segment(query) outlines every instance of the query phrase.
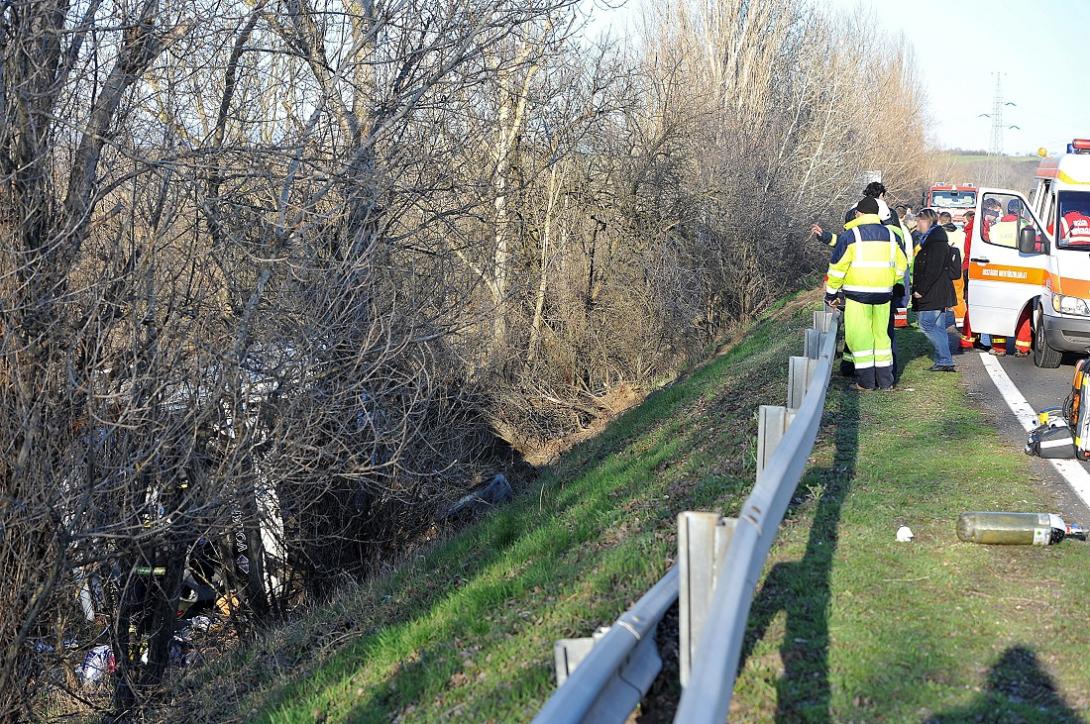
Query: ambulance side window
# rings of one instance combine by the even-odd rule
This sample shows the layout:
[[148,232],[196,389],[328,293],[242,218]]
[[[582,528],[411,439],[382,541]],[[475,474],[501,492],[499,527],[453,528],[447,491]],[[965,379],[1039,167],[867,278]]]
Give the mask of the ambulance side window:
[[1058,198],[1057,223],[1059,227],[1056,236],[1060,248],[1070,248],[1085,249],[1090,247],[1090,192],[1084,191],[1059,191]]
[[1036,224],[1030,212],[1021,198],[1008,194],[990,193],[985,195],[982,205],[980,232],[981,238],[989,244],[1013,249],[1018,247],[1018,241],[1020,230],[1028,226],[1034,228],[1039,241],[1044,239],[1041,228]]

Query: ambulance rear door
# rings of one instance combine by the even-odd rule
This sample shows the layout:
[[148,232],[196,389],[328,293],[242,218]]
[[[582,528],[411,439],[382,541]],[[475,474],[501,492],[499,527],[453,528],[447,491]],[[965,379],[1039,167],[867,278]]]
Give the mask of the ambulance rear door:
[[1036,218],[1027,200],[1021,193],[1011,190],[982,188],[978,192],[975,218],[970,245],[968,303],[970,322],[974,332],[1008,336],[1015,333],[1019,315],[1027,303],[1041,294],[1047,274],[1049,254],[1019,251],[1019,238],[1028,235],[1022,229],[1031,228],[1041,250],[1047,249],[1045,229]]

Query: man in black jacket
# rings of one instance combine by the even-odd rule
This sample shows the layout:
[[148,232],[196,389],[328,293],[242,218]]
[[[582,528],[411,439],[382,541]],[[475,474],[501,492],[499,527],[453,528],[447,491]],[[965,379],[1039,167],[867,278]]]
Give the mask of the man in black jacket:
[[[917,231],[921,232],[921,248],[915,259],[913,291],[913,307],[916,311],[920,327],[934,347],[934,363],[929,371],[952,372],[956,369],[951,356],[947,326],[948,319],[947,310],[956,304],[956,296],[949,270],[952,266],[951,255],[957,251],[950,246],[945,229],[938,223],[937,214],[931,209],[922,209],[917,216]],[[956,266],[960,271],[960,259]]]

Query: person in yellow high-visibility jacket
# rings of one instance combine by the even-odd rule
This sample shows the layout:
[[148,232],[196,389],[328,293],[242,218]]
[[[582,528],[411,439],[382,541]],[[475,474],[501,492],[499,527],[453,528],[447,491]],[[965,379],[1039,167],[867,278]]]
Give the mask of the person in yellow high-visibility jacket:
[[888,327],[893,287],[900,282],[909,266],[897,234],[881,222],[877,200],[865,196],[856,206],[856,218],[837,239],[828,268],[826,287],[826,302],[835,303],[838,294],[843,290],[845,307],[844,312],[845,340],[854,360],[856,384],[859,389],[892,389],[894,383],[893,350]]
[[[864,195],[876,198],[879,208],[879,216],[883,225],[894,233],[911,267],[911,257],[907,255],[912,243],[910,234],[904,225],[889,210],[882,200],[873,195],[871,183],[864,191]],[[888,332],[891,337],[891,348],[893,352],[893,367],[896,372],[897,366],[897,346],[893,334],[896,326],[907,326],[895,324],[893,312],[896,306],[902,304],[907,297],[904,284],[899,280],[895,285],[890,307],[891,317],[889,321]],[[811,235],[829,247],[832,255],[835,251],[842,236],[825,230],[817,223],[811,225]],[[846,212],[844,232],[848,233],[862,222],[862,215],[857,213],[857,208],[854,206]],[[851,350],[846,348],[842,356],[841,375],[847,377],[854,375],[853,363]],[[882,219],[883,206],[889,217]],[[907,273],[905,279],[907,283]]]

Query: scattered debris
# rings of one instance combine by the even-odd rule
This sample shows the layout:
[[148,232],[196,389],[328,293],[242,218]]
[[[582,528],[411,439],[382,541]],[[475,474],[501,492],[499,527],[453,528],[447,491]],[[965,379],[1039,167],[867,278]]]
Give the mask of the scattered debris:
[[210,617],[202,615],[198,615],[192,617],[189,621],[189,627],[194,631],[201,633],[206,633],[213,627],[213,623]]
[[1029,434],[1024,450],[1027,455],[1050,459],[1067,459],[1074,458],[1076,454],[1075,440],[1069,421],[1060,408],[1049,408],[1038,412],[1038,418],[1039,426],[1033,429]]
[[230,617],[235,612],[239,610],[241,605],[239,599],[232,593],[219,596],[214,604],[219,613],[226,617]]
[[513,498],[513,489],[504,475],[500,473],[495,475],[487,484],[471,492],[459,500],[448,510],[446,517],[449,518],[464,514],[475,514],[507,502]]
[[175,666],[184,667],[199,663],[201,659],[200,655],[187,640],[183,640],[176,636],[170,643],[169,656],[170,664]]
[[76,669],[76,673],[83,687],[91,687],[101,680],[106,673],[113,673],[116,669],[116,661],[114,653],[109,645],[103,644],[94,647],[87,653],[83,661]]

